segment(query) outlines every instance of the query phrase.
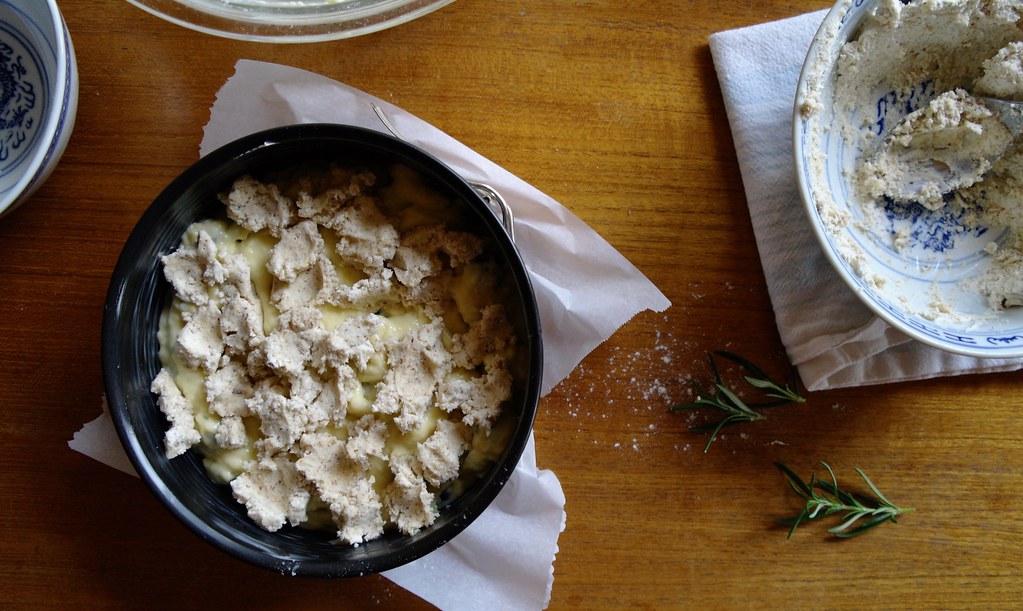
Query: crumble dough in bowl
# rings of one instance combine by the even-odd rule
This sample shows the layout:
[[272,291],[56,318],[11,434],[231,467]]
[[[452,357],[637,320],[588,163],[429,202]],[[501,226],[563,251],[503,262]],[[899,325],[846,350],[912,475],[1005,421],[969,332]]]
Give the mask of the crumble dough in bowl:
[[242,138],[205,156],[177,177],[150,205],[127,240],[112,276],[104,314],[102,348],[106,393],[115,428],[137,472],[166,507],[198,536],[237,558],[283,574],[340,577],[377,573],[411,562],[449,541],[482,513],[510,477],[529,438],[539,398],[542,351],[536,300],[519,254],[481,186],[469,184],[429,153],[387,135],[350,126],[312,124],[281,127]]
[[[1011,136],[982,97],[1023,100],[1023,2],[964,0],[941,2],[885,0],[865,1],[841,0],[829,11],[813,41],[801,73],[794,107],[794,155],[800,192],[813,229],[829,261],[858,297],[881,318],[918,341],[960,355],[1009,358],[1023,356],[1023,157],[1023,140]],[[920,172],[947,168],[943,156],[950,151],[969,160],[970,176],[950,185],[922,181]],[[910,184],[937,185],[908,192]]]

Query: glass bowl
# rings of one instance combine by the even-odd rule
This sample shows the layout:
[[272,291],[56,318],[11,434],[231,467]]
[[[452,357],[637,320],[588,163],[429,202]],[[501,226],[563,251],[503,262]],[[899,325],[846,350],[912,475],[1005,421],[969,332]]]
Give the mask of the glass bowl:
[[313,42],[354,37],[378,31],[405,23],[441,8],[455,0],[127,0],[132,4],[173,23],[201,32],[239,40],[286,43]]

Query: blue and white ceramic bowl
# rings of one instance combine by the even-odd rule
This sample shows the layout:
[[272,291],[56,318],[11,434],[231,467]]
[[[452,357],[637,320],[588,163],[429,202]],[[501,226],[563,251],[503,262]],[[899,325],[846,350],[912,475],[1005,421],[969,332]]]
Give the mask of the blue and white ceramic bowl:
[[0,0],[0,215],[10,212],[29,198],[47,179],[63,154],[74,124],[78,97],[78,74],[72,42],[55,0]]
[[[826,257],[859,299],[882,319],[914,339],[949,352],[977,357],[1014,358],[1023,356],[1023,307],[993,310],[979,291],[970,289],[968,281],[985,273],[994,265],[984,246],[1005,236],[1000,228],[972,226],[947,211],[934,212],[892,204],[870,214],[880,213],[883,223],[865,222],[865,209],[854,196],[852,177],[863,152],[863,142],[850,141],[837,126],[834,100],[835,60],[842,45],[857,36],[864,21],[877,4],[876,0],[841,0],[829,11],[812,43],[799,80],[794,113],[794,153],[798,184],[811,225]],[[912,93],[912,99],[891,103],[892,88],[880,82],[873,94],[878,103],[853,109],[853,116],[842,117],[847,124],[893,125],[937,94],[922,83]],[[835,217],[845,215],[845,224],[834,223]],[[804,106],[813,106],[813,112],[804,112]],[[902,236],[896,248],[894,236]]]

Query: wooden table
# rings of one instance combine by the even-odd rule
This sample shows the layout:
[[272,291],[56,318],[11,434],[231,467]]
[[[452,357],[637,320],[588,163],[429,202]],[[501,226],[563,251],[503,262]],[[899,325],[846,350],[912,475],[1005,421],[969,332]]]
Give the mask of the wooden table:
[[[239,57],[276,62],[320,72],[406,108],[512,171],[574,211],[644,272],[675,304],[666,313],[642,313],[596,350],[541,402],[535,430],[540,464],[558,474],[567,498],[568,526],[560,538],[551,608],[1010,607],[1023,597],[1023,423],[1019,374],[972,376],[810,394],[806,405],[775,411],[768,421],[733,430],[704,454],[704,437],[687,432],[688,418],[666,411],[671,402],[689,399],[689,376],[706,376],[705,352],[726,347],[781,375],[788,367],[767,296],[730,133],[707,42],[710,33],[825,8],[820,0],[772,0],[761,2],[462,0],[404,26],[350,40],[304,45],[269,45],[216,38],[171,25],[119,0],[60,0],[78,53],[82,87],[76,128],[62,164],[29,204],[0,221],[0,393],[3,415],[0,419],[0,606],[236,608],[419,608],[426,604],[380,576],[336,581],[286,578],[245,565],[202,543],[168,514],[140,482],[68,449],[67,439],[101,412],[100,320],[109,274],[128,233],[150,200],[195,158],[210,105]],[[918,511],[853,541],[833,542],[819,524],[800,529],[791,540],[772,521],[800,509],[772,462],[782,460],[807,477],[821,459],[835,466],[843,483],[856,484],[853,467],[862,467],[893,500]]]

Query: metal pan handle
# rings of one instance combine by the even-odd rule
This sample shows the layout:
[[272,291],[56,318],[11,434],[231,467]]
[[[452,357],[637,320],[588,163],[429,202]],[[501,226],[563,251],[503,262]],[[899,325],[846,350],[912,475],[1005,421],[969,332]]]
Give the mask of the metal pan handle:
[[[504,227],[507,234],[514,244],[514,220],[511,208],[500,194],[492,187],[483,183],[469,181],[469,183],[487,204]],[[377,104],[372,104],[372,109],[386,129],[398,139],[405,141],[405,139],[391,123],[381,108]]]
[[506,232],[513,243],[515,242],[514,229],[514,218],[511,208],[500,194],[490,186],[483,183],[473,182],[469,183],[489,206],[504,227]]

